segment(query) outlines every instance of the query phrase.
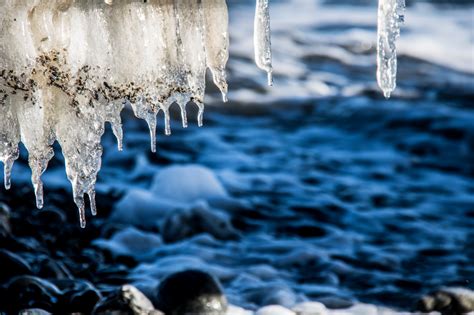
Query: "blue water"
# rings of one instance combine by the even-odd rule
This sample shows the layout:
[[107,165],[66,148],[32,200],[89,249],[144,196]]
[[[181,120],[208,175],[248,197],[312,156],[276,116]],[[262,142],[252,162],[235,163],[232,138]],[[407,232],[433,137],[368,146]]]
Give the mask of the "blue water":
[[[108,239],[133,223],[149,237],[160,236],[163,226],[139,227],[133,222],[122,224],[108,222],[112,206],[100,199],[115,202],[132,190],[149,191],[154,177],[160,170],[171,165],[198,164],[212,170],[227,192],[229,201],[225,206],[210,205],[211,211],[223,215],[230,235],[215,232],[210,228],[190,232],[179,241],[165,242],[145,256],[133,256],[136,261],[124,276],[147,292],[169,271],[198,266],[211,272],[221,280],[230,303],[251,309],[268,304],[291,305],[302,300],[328,301],[335,297],[410,310],[422,294],[449,285],[474,289],[474,62],[472,52],[472,3],[435,7],[417,2],[407,10],[406,26],[400,39],[399,86],[392,99],[384,100],[375,83],[375,7],[372,1],[353,6],[338,2],[324,5],[317,1],[275,1],[273,8],[275,87],[267,88],[265,74],[258,72],[252,63],[251,33],[252,6],[231,1],[231,34],[232,34],[231,62],[229,63],[230,103],[221,105],[217,91],[210,84],[204,128],[192,127],[182,130],[178,120],[174,121],[172,137],[158,137],[158,153],[148,153],[149,139],[146,124],[133,118],[131,113],[124,114],[125,150],[118,154],[110,132],[104,137],[104,156],[98,187],[99,206],[104,205],[100,218],[87,218],[106,228],[95,238]],[[57,204],[61,195],[70,206],[70,196],[60,155],[45,175],[46,204]],[[15,165],[16,187],[27,185],[23,179],[29,176],[24,166]],[[87,251],[96,246],[86,244],[80,250]],[[68,210],[73,221],[75,213],[72,206]],[[440,45],[438,50],[430,48],[433,43]]]

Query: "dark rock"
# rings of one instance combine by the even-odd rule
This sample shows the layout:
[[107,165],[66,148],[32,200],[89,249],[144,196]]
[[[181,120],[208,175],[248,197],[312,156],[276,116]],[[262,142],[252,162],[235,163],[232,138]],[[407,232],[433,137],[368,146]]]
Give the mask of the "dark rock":
[[162,236],[165,242],[175,242],[202,233],[207,233],[218,239],[226,240],[238,238],[239,234],[232,225],[230,216],[223,212],[216,209],[211,209],[206,202],[200,202],[187,209],[183,209],[177,210],[167,216],[162,226]]
[[474,291],[462,288],[444,288],[424,296],[418,301],[417,310],[424,312],[432,312],[436,311],[440,312],[444,315],[452,315],[465,314],[474,311]]
[[59,311],[55,307],[61,295],[61,291],[56,286],[49,282],[33,276],[20,276],[12,279],[5,288],[4,302],[6,302],[5,307],[5,311],[8,313],[18,313],[21,309],[38,308],[51,312]]
[[327,308],[334,309],[346,309],[352,307],[354,304],[351,300],[344,298],[332,296],[328,296],[326,297],[320,297],[319,296],[318,301],[324,304]]
[[37,308],[33,309],[26,309],[19,312],[19,315],[47,315],[51,314],[51,313],[41,309]]
[[0,284],[6,282],[10,279],[17,276],[26,275],[31,275],[33,274],[30,264],[21,257],[9,251],[0,249]]
[[5,237],[11,233],[10,219],[10,215],[11,211],[9,206],[6,204],[2,202],[0,202],[0,237]]
[[58,304],[63,310],[68,312],[75,313],[79,312],[81,313],[90,314],[96,305],[102,297],[100,293],[92,284],[87,281],[81,280],[57,280],[52,282],[62,291],[62,295],[59,303]]
[[162,311],[167,315],[182,315],[189,314],[212,315],[222,315],[226,313],[227,307],[227,301],[224,295],[221,287],[217,280],[212,276],[205,272],[196,270],[187,270],[180,272],[174,273],[163,280],[158,289],[156,304],[157,308]]
[[67,222],[67,218],[64,212],[59,209],[54,207],[50,207],[50,208],[39,211],[35,213],[35,217],[37,221],[36,224],[40,226],[46,226],[53,231],[62,229]]
[[72,275],[67,268],[62,262],[58,261],[44,255],[37,264],[36,269],[36,274],[41,277],[49,279],[71,279]]

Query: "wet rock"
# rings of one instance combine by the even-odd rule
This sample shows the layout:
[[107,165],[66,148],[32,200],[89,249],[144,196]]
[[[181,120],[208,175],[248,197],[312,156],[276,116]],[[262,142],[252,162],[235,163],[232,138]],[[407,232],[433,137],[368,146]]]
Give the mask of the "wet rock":
[[206,202],[199,202],[188,208],[179,210],[173,212],[168,215],[162,225],[162,229],[163,239],[167,242],[176,242],[200,233],[207,233],[218,239],[222,239],[224,240],[237,238],[239,234],[232,225],[230,216],[223,212],[216,209],[211,209]]
[[156,311],[152,303],[145,295],[132,285],[124,285],[121,290],[123,299],[126,301],[132,310],[136,315],[162,315],[164,314],[157,310]]
[[49,208],[34,213],[35,218],[38,226],[46,226],[52,233],[57,233],[64,228],[64,226],[67,222],[67,218],[66,214],[62,210],[55,207],[49,207]]
[[6,309],[7,313],[16,313],[23,309],[32,308],[39,308],[51,312],[58,311],[56,308],[56,304],[61,295],[61,291],[56,286],[49,282],[33,276],[19,276],[11,280],[6,287],[4,299],[5,303],[7,300]]
[[19,315],[49,315],[52,314],[44,310],[37,308],[33,309],[26,309],[19,312]]
[[151,301],[140,291],[135,287],[131,285],[124,285],[118,290],[116,290],[107,296],[107,298],[98,303],[92,313],[97,315],[102,314],[111,315],[109,314],[126,315],[132,314],[139,315],[162,315],[164,314],[155,309]]
[[327,308],[334,309],[340,309],[349,308],[353,306],[354,304],[353,302],[347,299],[339,297],[331,296],[327,296],[329,297],[324,297],[318,298],[318,302],[319,301],[324,304]]
[[419,311],[428,312],[438,311],[446,315],[465,314],[470,312],[474,312],[474,291],[463,288],[443,288],[439,290],[424,296],[418,301],[417,308]]
[[0,237],[5,237],[11,233],[10,219],[10,215],[11,211],[9,206],[6,203],[0,202]]
[[81,280],[68,280],[57,280],[52,282],[62,291],[62,295],[58,303],[58,307],[66,311],[73,313],[79,312],[87,314],[91,313],[95,306],[102,297],[100,293],[92,284],[87,281]]
[[31,267],[28,262],[18,255],[13,253],[9,251],[0,249],[0,284],[6,282],[10,279],[17,276],[26,275],[32,275],[33,273]]
[[36,268],[36,274],[43,278],[52,279],[71,279],[72,277],[71,273],[63,263],[55,260],[49,257],[43,256],[37,264]]
[[209,274],[202,271],[194,270],[188,270],[172,274],[163,280],[158,289],[156,300],[157,308],[162,311],[167,315],[182,315],[189,314],[212,315],[222,315],[226,314],[227,308],[227,301],[224,295],[221,287],[217,280]]

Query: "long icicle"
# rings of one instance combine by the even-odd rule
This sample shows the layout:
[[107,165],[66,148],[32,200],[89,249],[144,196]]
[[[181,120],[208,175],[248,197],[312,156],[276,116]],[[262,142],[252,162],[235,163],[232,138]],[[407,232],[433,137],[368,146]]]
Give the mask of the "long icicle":
[[255,60],[258,67],[263,70],[267,72],[268,80],[268,85],[273,85],[273,75],[271,43],[270,15],[269,12],[269,0],[256,0],[256,8],[254,26],[254,36],[255,56]]
[[377,51],[377,79],[379,87],[383,90],[384,96],[388,99],[396,87],[397,63],[396,41],[400,34],[400,26],[403,22],[404,18],[403,13],[405,6],[405,0],[379,0],[378,13]]

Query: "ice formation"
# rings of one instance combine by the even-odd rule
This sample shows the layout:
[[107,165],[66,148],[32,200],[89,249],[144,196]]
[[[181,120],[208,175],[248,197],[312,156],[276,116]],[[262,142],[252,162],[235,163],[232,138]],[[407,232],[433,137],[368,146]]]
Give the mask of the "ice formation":
[[269,0],[256,0],[256,6],[254,28],[254,36],[255,56],[255,60],[258,67],[263,70],[267,72],[268,80],[268,85],[273,85],[272,68],[272,59],[270,30],[269,5]]
[[[101,163],[102,148],[100,143],[106,121],[110,123],[118,142],[118,149],[122,150],[122,131],[120,114],[125,105],[129,105],[137,117],[146,120],[150,130],[152,151],[156,150],[157,113],[163,112],[165,134],[171,134],[169,108],[174,102],[181,108],[183,128],[187,126],[186,107],[190,101],[198,107],[198,124],[202,126],[206,70],[210,69],[214,82],[221,91],[225,102],[227,98],[226,66],[229,46],[227,6],[225,0],[107,0],[103,1],[81,0],[5,0],[0,3],[0,150],[0,159],[4,165],[4,187],[10,188],[11,168],[19,154],[18,143],[22,142],[28,150],[28,158],[38,208],[43,207],[43,188],[41,177],[53,155],[52,145],[56,141],[60,144],[65,159],[67,175],[72,185],[74,200],[79,209],[81,226],[85,226],[85,199],[88,195],[92,214],[96,214],[94,186]],[[269,50],[269,38],[265,37],[264,49]],[[268,20],[258,24],[268,28]]]
[[[0,4],[0,118],[0,160],[4,166],[4,187],[10,189],[12,165],[19,155],[18,147],[20,140],[28,151],[28,160],[38,208],[43,207],[43,186],[41,178],[54,154],[52,146],[56,141],[60,144],[65,160],[67,176],[72,185],[74,201],[78,205],[81,227],[85,226],[86,194],[89,200],[92,214],[97,214],[95,202],[95,184],[101,164],[102,147],[101,140],[106,123],[110,124],[118,143],[118,149],[122,150],[122,127],[120,114],[125,106],[130,106],[136,117],[145,120],[149,127],[152,152],[156,151],[157,114],[163,111],[165,135],[171,134],[169,108],[175,103],[180,107],[183,127],[187,127],[186,105],[191,102],[198,107],[198,125],[202,126],[204,107],[205,79],[207,68],[211,72],[214,83],[222,91],[223,101],[227,100],[227,86],[225,69],[229,54],[228,13],[226,0],[47,0],[2,0]],[[380,0],[378,26],[378,82],[387,98],[395,87],[396,63],[395,41],[399,34],[399,25],[403,17],[400,12],[404,6],[404,0]],[[268,73],[268,85],[272,84],[272,60],[270,30],[269,0],[256,0],[254,41],[256,65]]]
[[385,97],[388,99],[396,87],[397,62],[396,41],[400,34],[400,25],[404,20],[403,12],[405,7],[405,0],[379,0],[378,15],[377,53],[377,80],[379,85],[383,92]]

